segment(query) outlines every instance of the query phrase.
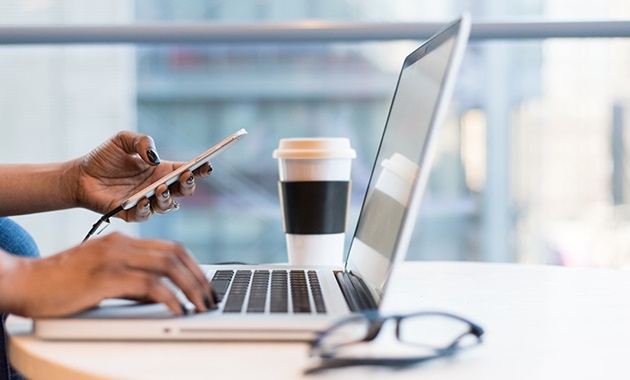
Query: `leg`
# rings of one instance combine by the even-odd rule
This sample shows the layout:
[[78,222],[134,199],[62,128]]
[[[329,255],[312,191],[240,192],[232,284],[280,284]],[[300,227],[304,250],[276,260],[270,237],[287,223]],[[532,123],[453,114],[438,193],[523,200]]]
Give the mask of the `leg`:
[[38,257],[40,256],[38,248],[35,242],[28,232],[16,223],[9,219],[8,218],[0,217],[0,249],[18,256],[29,257]]
[[[29,257],[39,257],[40,255],[36,244],[30,235],[21,227],[16,223],[7,218],[0,218],[0,249],[18,256]],[[13,369],[8,361],[6,350],[6,336],[4,328],[4,322],[6,317],[3,313],[0,325],[0,380],[18,380],[23,378],[18,372]]]

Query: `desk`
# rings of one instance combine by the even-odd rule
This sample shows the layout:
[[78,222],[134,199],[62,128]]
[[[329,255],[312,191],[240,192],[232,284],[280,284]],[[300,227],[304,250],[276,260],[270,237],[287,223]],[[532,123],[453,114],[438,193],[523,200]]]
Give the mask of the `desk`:
[[[485,379],[596,379],[629,378],[630,368],[627,363],[630,352],[630,272],[599,269],[581,269],[531,265],[448,262],[405,262],[396,270],[383,310],[401,312],[431,309],[450,311],[470,318],[486,328],[485,342],[480,346],[449,359],[438,360],[399,372],[383,368],[359,368],[330,371],[310,378],[353,379]],[[7,330],[10,336],[10,356],[14,366],[31,379],[92,379],[115,378],[152,379],[223,379],[233,375],[238,379],[268,378],[273,379],[289,379],[302,378],[302,370],[307,363],[307,345],[299,343],[178,343],[119,342],[108,343],[78,342],[45,342],[31,338],[29,321],[12,317]]]

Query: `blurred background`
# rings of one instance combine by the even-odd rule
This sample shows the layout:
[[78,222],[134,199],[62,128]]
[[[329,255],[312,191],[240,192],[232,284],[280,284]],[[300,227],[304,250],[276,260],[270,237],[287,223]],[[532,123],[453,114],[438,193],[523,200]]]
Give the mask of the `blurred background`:
[[[112,44],[0,44],[0,163],[63,161],[83,155],[119,130],[133,130],[152,135],[162,159],[187,161],[239,128],[247,128],[250,136],[214,161],[215,171],[209,180],[198,181],[196,196],[182,200],[182,210],[137,225],[115,220],[108,231],[120,230],[136,236],[171,239],[182,242],[204,263],[235,261],[254,263],[287,261],[277,191],[277,163],[270,155],[281,137],[332,136],[349,137],[359,156],[353,163],[353,191],[347,231],[352,233],[403,58],[423,41],[419,40],[246,43]],[[445,128],[439,137],[439,149],[409,255],[408,260],[468,260],[620,268],[630,268],[630,194],[627,149],[630,139],[630,38],[541,38],[537,39],[476,39],[469,44]],[[94,25],[230,23],[253,26],[262,23],[348,22],[355,23],[445,23],[467,10],[476,22],[623,20],[630,18],[630,2],[623,0],[589,1],[547,0],[447,0],[439,2],[420,0],[299,0],[289,3],[280,0],[186,1],[0,0],[0,27],[51,25]],[[34,236],[45,256],[78,244],[98,215],[83,209],[15,217]]]

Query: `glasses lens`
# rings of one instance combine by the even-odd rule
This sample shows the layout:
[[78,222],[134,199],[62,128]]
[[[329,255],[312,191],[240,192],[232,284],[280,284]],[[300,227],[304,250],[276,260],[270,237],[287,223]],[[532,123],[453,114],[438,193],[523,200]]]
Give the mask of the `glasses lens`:
[[369,334],[371,323],[367,318],[357,317],[358,318],[353,318],[337,325],[326,332],[320,340],[320,346],[323,351],[328,351],[337,347],[351,343],[358,342],[364,339]]
[[[358,334],[351,339],[351,334],[345,334],[345,339],[336,339],[334,343],[336,346],[332,349],[321,353],[322,358],[333,357],[337,359],[355,360],[374,359],[384,360],[416,358],[421,357],[431,357],[439,354],[434,348],[421,345],[402,343],[397,339],[395,334],[396,324],[394,319],[387,319],[380,327],[379,333],[374,340],[364,341]],[[365,330],[367,335],[372,336],[372,332]],[[360,331],[358,327],[355,332]]]
[[440,349],[448,347],[452,344],[457,341],[457,346],[462,348],[473,345],[478,343],[478,339],[474,335],[470,334],[470,325],[463,321],[443,315],[427,315],[407,316],[400,321],[399,328],[400,340],[407,343]]

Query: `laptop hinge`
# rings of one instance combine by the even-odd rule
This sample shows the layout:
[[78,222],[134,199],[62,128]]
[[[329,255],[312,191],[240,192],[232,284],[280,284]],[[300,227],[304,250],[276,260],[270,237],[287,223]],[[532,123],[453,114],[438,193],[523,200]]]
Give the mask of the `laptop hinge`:
[[335,271],[335,276],[349,307],[351,311],[355,312],[371,310],[376,310],[378,306],[364,281],[359,277],[347,271]]

